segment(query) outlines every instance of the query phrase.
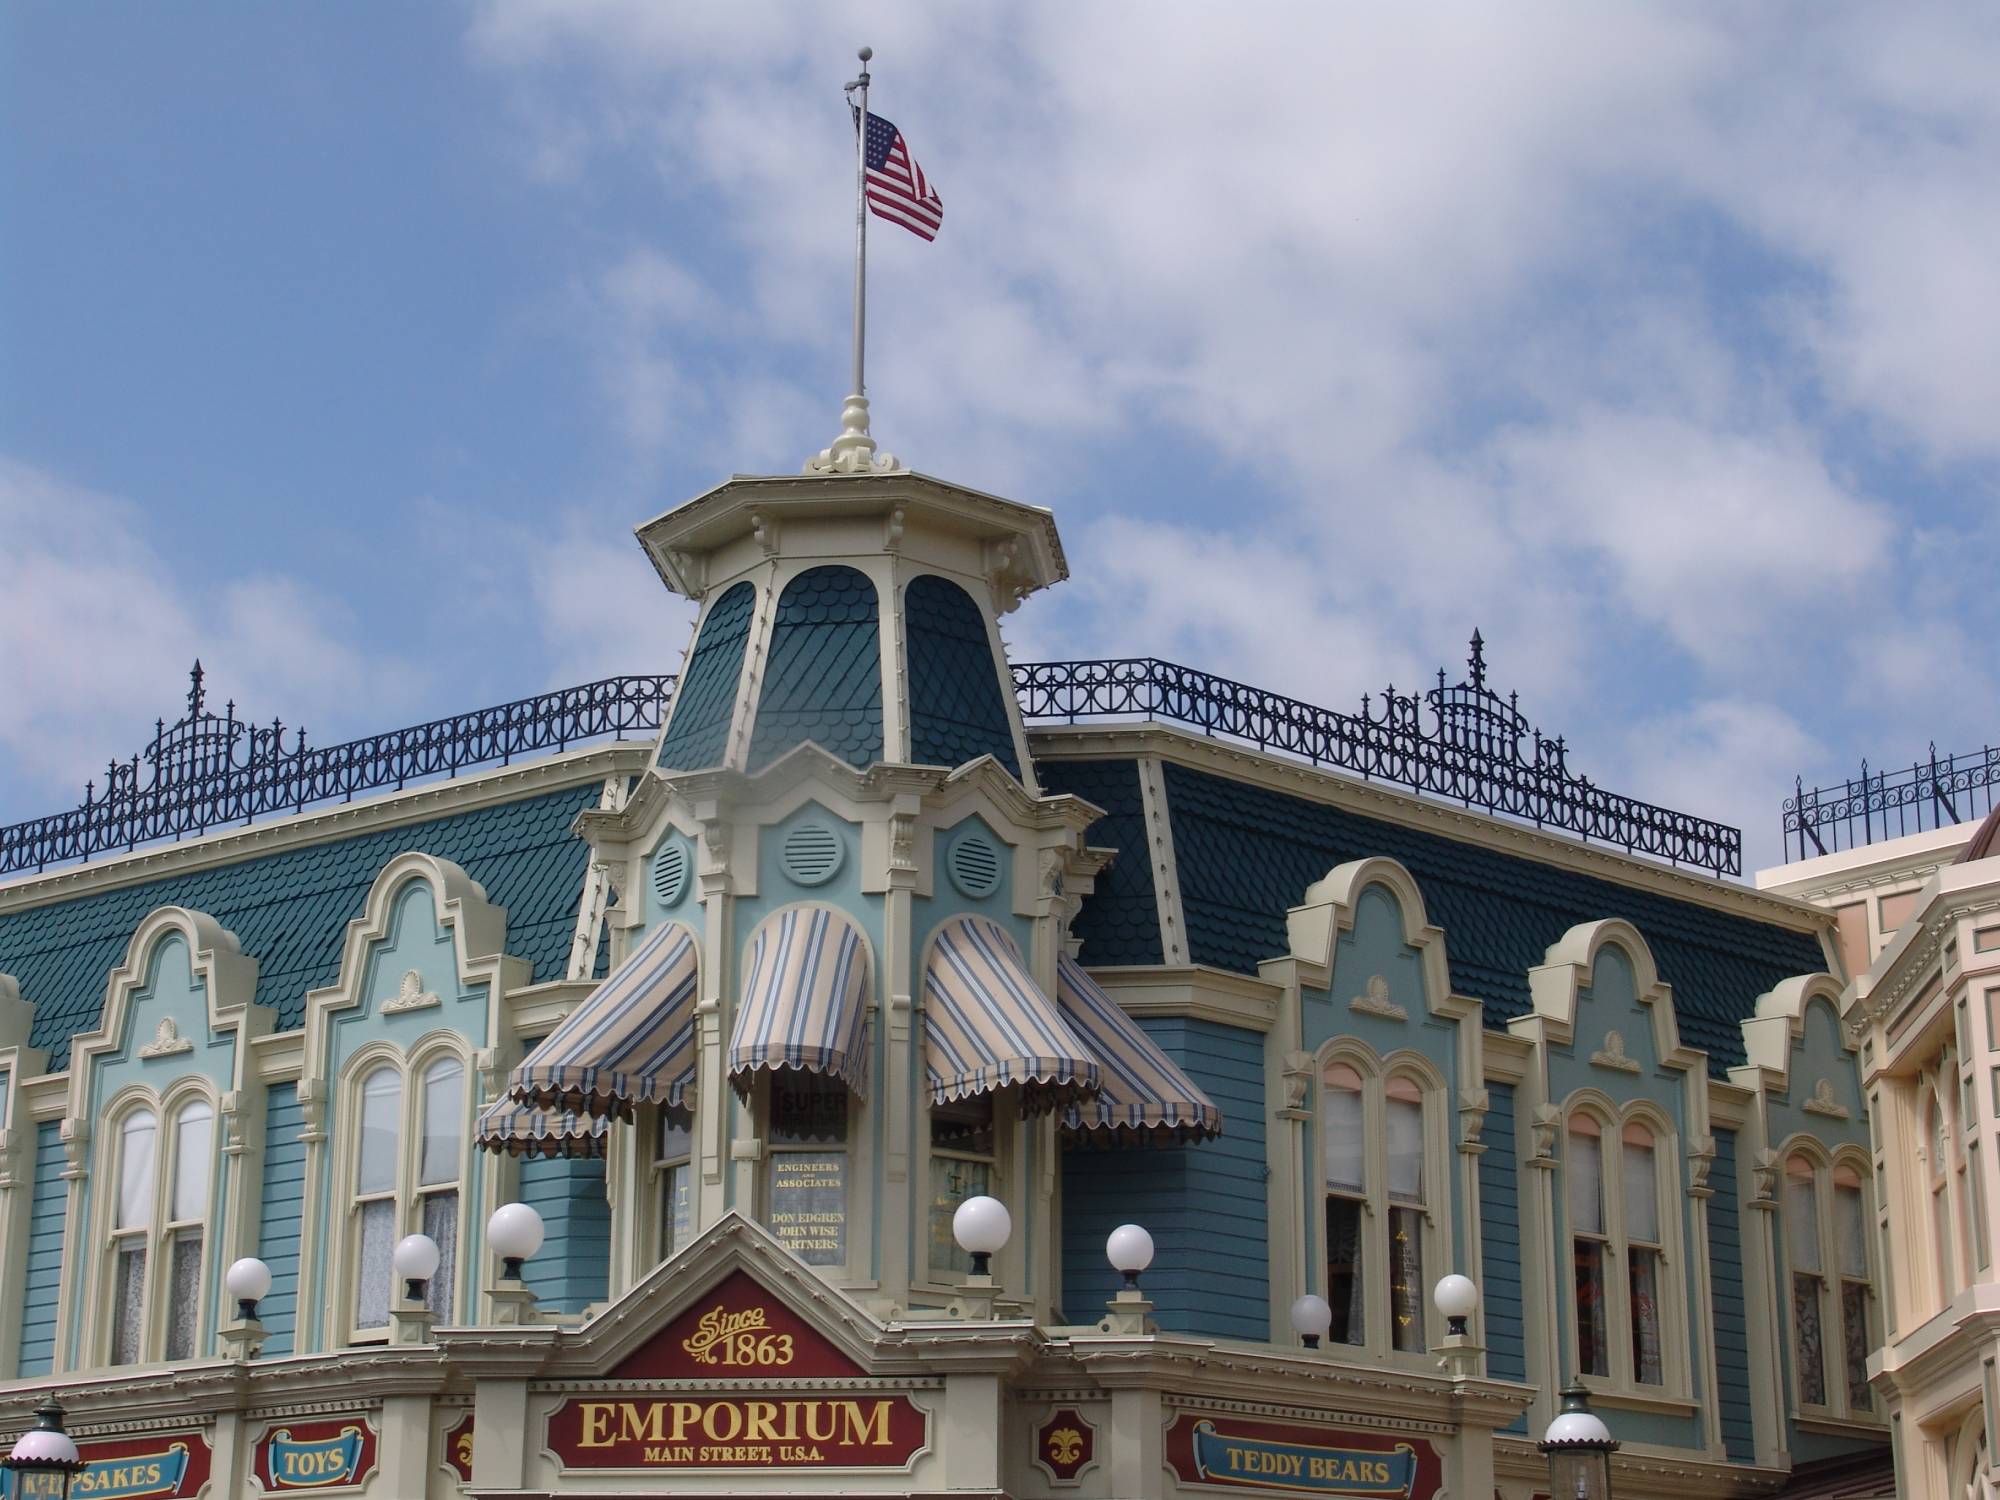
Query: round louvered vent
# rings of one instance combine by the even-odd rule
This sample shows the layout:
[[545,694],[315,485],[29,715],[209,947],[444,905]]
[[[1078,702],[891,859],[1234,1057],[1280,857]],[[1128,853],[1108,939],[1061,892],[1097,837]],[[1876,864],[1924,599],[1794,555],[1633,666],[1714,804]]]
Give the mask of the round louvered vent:
[[822,823],[807,823],[794,828],[784,839],[782,858],[783,868],[788,877],[800,885],[817,886],[829,880],[841,866],[845,846],[833,829]]
[[688,881],[688,855],[685,846],[678,843],[668,843],[660,848],[655,856],[652,875],[654,893],[662,907],[671,909],[680,903],[686,892]]
[[979,898],[991,894],[1000,884],[1002,865],[1001,852],[992,841],[979,834],[966,834],[951,843],[947,855],[947,870],[953,885],[967,897]]

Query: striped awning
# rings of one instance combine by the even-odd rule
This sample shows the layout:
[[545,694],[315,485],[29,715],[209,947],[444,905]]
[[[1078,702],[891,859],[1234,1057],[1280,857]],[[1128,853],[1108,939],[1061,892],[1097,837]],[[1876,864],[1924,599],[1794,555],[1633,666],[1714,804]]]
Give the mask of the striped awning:
[[698,948],[692,931],[678,924],[666,924],[650,936],[511,1071],[507,1093],[515,1103],[537,1109],[624,1116],[639,1102],[679,1105],[693,1076],[695,1061],[694,1015],[698,992]]
[[932,942],[924,977],[927,1072],[934,1099],[941,1102],[1020,1085],[1025,1113],[1055,1109],[1098,1092],[1100,1070],[1087,1048],[1060,1016],[1057,1006],[1035,984],[1012,937],[992,919],[968,914],[947,922]]
[[846,916],[830,907],[793,908],[766,919],[755,931],[729,1053],[731,1079],[745,1084],[758,1069],[798,1069],[839,1079],[857,1093],[865,1093],[868,1077],[866,1034],[869,969],[867,949],[859,928]]
[[1058,1005],[1063,1019],[1085,1044],[1100,1066],[1101,1090],[1096,1097],[1071,1104],[1064,1117],[1064,1129],[1080,1140],[1109,1145],[1142,1138],[1158,1142],[1205,1139],[1221,1133],[1221,1113],[1203,1092],[1074,960],[1064,955],[1058,963]]
[[475,1142],[482,1148],[517,1156],[547,1155],[552,1156],[592,1157],[604,1155],[609,1126],[606,1118],[569,1111],[549,1111],[525,1107],[504,1096],[481,1112],[475,1127]]

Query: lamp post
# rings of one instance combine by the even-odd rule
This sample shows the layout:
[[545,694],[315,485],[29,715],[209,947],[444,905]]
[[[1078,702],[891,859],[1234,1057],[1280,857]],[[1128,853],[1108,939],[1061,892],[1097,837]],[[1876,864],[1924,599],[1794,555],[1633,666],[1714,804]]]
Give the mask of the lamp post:
[[87,1466],[75,1443],[65,1430],[63,1409],[52,1397],[36,1410],[37,1426],[23,1434],[15,1443],[8,1457],[0,1460],[0,1466],[12,1471],[14,1500],[68,1500],[72,1478]]
[[1469,1321],[1478,1304],[1479,1294],[1476,1284],[1467,1277],[1455,1273],[1446,1275],[1435,1284],[1432,1294],[1433,1304],[1446,1320],[1446,1332],[1431,1352],[1437,1356],[1439,1366],[1453,1381],[1470,1379],[1478,1376],[1483,1350],[1469,1334]]
[[495,1321],[503,1325],[517,1326],[537,1323],[536,1296],[522,1281],[523,1262],[537,1253],[546,1238],[542,1217],[532,1206],[517,1202],[502,1205],[490,1215],[487,1226],[487,1247],[502,1260],[499,1276],[489,1293],[495,1309]]
[[1296,1299],[1290,1307],[1290,1321],[1295,1331],[1301,1338],[1305,1349],[1319,1349],[1322,1339],[1330,1330],[1332,1319],[1332,1309],[1326,1300],[1315,1294],[1307,1293]]
[[403,1283],[405,1295],[400,1299],[392,1297],[390,1315],[392,1345],[426,1344],[435,1316],[426,1304],[427,1286],[441,1263],[441,1250],[434,1239],[418,1232],[404,1237],[394,1247],[391,1258],[392,1275]]
[[1549,1458],[1552,1500],[1611,1500],[1610,1455],[1620,1447],[1603,1421],[1590,1410],[1587,1390],[1576,1380],[1562,1392],[1562,1409],[1549,1426],[1539,1447]]
[[976,1195],[963,1200],[954,1211],[952,1223],[953,1240],[971,1257],[971,1272],[964,1278],[962,1295],[948,1309],[954,1317],[981,1320],[991,1319],[995,1283],[990,1271],[991,1257],[1003,1250],[1011,1236],[1011,1215],[1003,1203],[989,1195]]
[[1139,1276],[1152,1262],[1155,1247],[1151,1234],[1139,1225],[1127,1223],[1114,1229],[1106,1241],[1107,1261],[1124,1277],[1124,1283],[1109,1304],[1109,1315],[1098,1324],[1101,1331],[1118,1334],[1142,1335],[1153,1331],[1149,1319],[1152,1306],[1139,1287]]
[[219,1330],[219,1337],[229,1358],[241,1360],[254,1360],[260,1354],[267,1333],[258,1317],[258,1304],[269,1293],[273,1280],[269,1265],[255,1257],[246,1257],[233,1262],[225,1273],[225,1289],[237,1303],[238,1319]]

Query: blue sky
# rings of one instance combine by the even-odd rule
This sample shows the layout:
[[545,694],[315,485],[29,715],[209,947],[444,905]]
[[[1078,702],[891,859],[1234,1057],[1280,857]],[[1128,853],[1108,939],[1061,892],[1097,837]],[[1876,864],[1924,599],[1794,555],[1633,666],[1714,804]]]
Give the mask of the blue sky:
[[788,472],[833,436],[845,381],[852,176],[840,91],[860,40],[876,46],[877,109],[899,123],[947,203],[939,241],[875,233],[870,375],[878,437],[918,468],[1057,509],[1075,577],[1005,622],[1017,656],[1158,653],[1346,708],[1361,691],[1458,663],[1477,623],[1495,675],[1601,784],[1745,824],[1751,863],[1775,859],[1777,802],[1790,778],[1992,739],[2000,387],[2000,20],[1960,7],[1726,7],[711,6],[597,3],[114,6],[20,2],[0,10],[0,676],[0,821],[57,809],[178,705],[193,655],[248,709],[338,738],[612,672],[674,669],[689,615],[646,568],[629,528],[732,472]]

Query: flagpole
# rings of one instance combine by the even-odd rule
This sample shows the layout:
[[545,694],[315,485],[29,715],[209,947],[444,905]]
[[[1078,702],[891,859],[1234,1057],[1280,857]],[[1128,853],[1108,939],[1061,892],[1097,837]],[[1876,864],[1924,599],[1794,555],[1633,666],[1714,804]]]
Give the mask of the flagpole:
[[867,219],[866,190],[866,142],[870,77],[867,66],[873,55],[871,47],[863,45],[857,54],[863,66],[855,85],[859,93],[859,106],[856,116],[857,169],[856,250],[854,297],[853,364],[852,390],[856,396],[865,398],[864,370],[866,298],[866,241]]

